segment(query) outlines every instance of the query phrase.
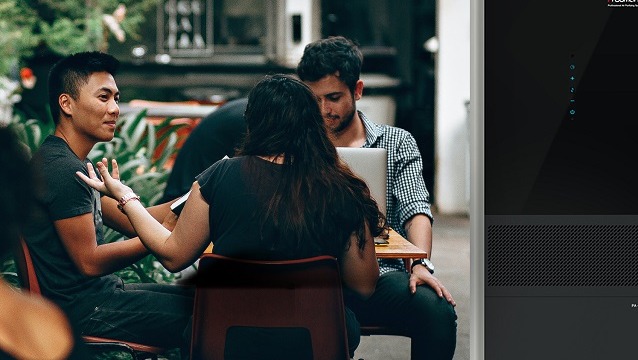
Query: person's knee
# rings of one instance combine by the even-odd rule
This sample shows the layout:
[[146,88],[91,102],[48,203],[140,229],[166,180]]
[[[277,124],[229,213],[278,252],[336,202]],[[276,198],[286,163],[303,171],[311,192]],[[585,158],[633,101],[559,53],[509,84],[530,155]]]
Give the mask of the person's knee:
[[414,299],[412,303],[413,308],[414,320],[421,324],[430,324],[439,328],[446,327],[451,327],[456,328],[456,324],[457,316],[454,307],[444,298],[439,297],[434,290],[424,285],[417,287],[417,292],[413,295]]

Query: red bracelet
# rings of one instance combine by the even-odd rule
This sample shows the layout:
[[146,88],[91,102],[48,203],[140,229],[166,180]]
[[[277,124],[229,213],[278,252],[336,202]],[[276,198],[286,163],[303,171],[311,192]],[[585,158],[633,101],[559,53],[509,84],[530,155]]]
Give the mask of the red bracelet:
[[128,202],[133,200],[140,201],[140,196],[136,195],[134,192],[130,192],[122,196],[122,197],[118,202],[117,206],[120,211],[125,214],[126,214],[124,211],[124,207]]

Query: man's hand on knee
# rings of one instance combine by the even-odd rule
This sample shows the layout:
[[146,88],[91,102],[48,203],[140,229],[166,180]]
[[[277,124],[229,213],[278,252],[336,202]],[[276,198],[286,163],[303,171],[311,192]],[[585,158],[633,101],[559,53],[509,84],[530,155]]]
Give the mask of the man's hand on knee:
[[429,286],[436,292],[438,296],[446,299],[452,306],[457,306],[451,294],[445,287],[440,280],[439,280],[424,267],[422,266],[415,266],[410,276],[409,283],[409,289],[412,294],[416,293],[416,289],[418,285],[425,285]]

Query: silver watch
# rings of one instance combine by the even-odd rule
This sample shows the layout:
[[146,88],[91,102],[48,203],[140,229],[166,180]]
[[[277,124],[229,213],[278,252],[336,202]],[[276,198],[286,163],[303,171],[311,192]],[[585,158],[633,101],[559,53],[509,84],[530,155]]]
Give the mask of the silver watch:
[[417,265],[423,265],[432,275],[434,272],[435,268],[433,264],[429,259],[425,258],[420,258],[422,259],[414,259],[412,263],[411,268],[412,269]]

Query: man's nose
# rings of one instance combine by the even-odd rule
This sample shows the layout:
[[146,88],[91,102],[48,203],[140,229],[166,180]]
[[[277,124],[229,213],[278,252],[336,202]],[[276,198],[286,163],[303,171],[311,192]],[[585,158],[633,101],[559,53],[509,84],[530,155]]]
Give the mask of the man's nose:
[[320,108],[322,115],[326,115],[330,113],[331,110],[328,101],[323,100],[321,101],[320,102]]
[[109,113],[119,116],[120,110],[119,106],[116,101],[111,101],[108,109]]

